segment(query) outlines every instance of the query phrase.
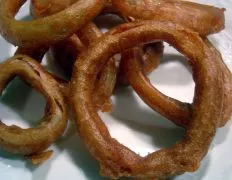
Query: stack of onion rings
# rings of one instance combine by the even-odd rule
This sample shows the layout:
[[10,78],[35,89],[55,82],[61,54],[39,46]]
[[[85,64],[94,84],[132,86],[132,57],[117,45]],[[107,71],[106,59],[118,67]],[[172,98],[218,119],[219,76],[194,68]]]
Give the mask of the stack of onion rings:
[[[31,160],[34,164],[38,164],[48,159],[53,151],[44,151],[60,137],[66,128],[67,120],[67,107],[71,107],[78,132],[90,152],[100,164],[102,175],[114,179],[125,177],[148,179],[164,179],[187,172],[192,172],[198,169],[201,161],[207,153],[210,144],[218,127],[223,127],[232,115],[232,74],[223,61],[220,53],[205,36],[221,31],[225,26],[224,9],[185,1],[171,0],[140,0],[136,1],[128,0],[47,0],[32,0],[31,7],[31,13],[35,19],[29,22],[17,21],[14,17],[26,0],[5,0],[0,2],[0,34],[9,42],[19,47],[15,56],[0,64],[0,93],[14,76],[19,76],[34,88],[45,96],[48,100],[43,121],[38,127],[25,129],[0,123],[0,147],[12,153],[24,155]],[[145,157],[141,157],[111,137],[107,128],[98,114],[98,109],[108,112],[112,110],[112,103],[110,99],[114,89],[117,84],[129,84],[150,107],[177,125],[186,129],[184,139],[172,147],[152,153]],[[194,99],[191,105],[166,96],[152,86],[146,76],[158,66],[163,52],[163,40],[174,47],[188,58],[188,63],[192,67],[194,80],[196,85]],[[50,47],[54,59],[71,78],[69,82],[48,72],[39,64]],[[112,29],[106,33],[102,33],[93,21],[96,16],[110,14],[115,14],[128,22]],[[116,60],[112,57],[117,53],[121,53],[120,63],[116,67]]]

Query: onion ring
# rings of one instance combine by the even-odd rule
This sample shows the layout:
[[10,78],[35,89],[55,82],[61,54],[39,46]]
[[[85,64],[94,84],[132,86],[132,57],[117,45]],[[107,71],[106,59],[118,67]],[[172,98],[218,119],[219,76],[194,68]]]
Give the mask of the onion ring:
[[180,24],[197,32],[202,36],[204,36],[221,31],[225,26],[224,9],[221,9],[211,6],[199,4],[192,2],[176,0],[154,0],[156,1],[148,0],[112,0],[112,5],[116,8],[125,16],[131,16],[135,18],[146,20],[158,20],[169,21],[175,23]]
[[48,46],[57,42],[73,34],[74,33],[87,22],[91,20],[101,11],[105,4],[107,0],[81,0],[77,2],[68,8],[62,11],[51,16],[27,22],[18,21],[14,19],[15,14],[17,13],[20,8],[27,0],[5,0],[0,2],[0,32],[3,37],[8,41],[14,45],[22,47],[39,47],[44,45]]
[[[124,72],[130,84],[133,88],[139,95],[150,107],[176,124],[185,128],[187,128],[188,123],[191,119],[190,108],[190,104],[181,102],[175,99],[168,97],[155,88],[145,76],[145,73],[143,73],[138,57],[139,57],[137,52],[133,52],[133,50],[129,50],[125,53],[123,53],[122,61],[123,63]],[[220,126],[224,126],[231,116],[232,112],[232,108],[230,105],[232,102],[232,76],[230,72],[223,62],[220,54],[206,38],[205,42],[212,51],[217,57],[214,62],[221,71],[223,75],[224,86],[228,88],[225,89],[224,108],[223,117],[219,125]]]
[[[225,89],[223,84],[221,71],[217,68],[213,62],[215,58],[208,47],[196,33],[179,25],[176,25],[169,22],[150,22],[137,23],[135,27],[131,29],[123,29],[119,27],[114,30],[114,34],[108,34],[80,55],[79,59],[75,63],[71,85],[71,94],[70,99],[74,117],[78,130],[87,147],[93,156],[99,161],[102,175],[112,178],[117,178],[122,176],[140,178],[165,178],[176,175],[197,170],[202,159],[206,154],[213,137],[216,131],[218,123],[221,118],[224,98],[223,94]],[[195,96],[191,111],[192,118],[188,126],[184,139],[171,148],[164,149],[150,154],[143,158],[139,156],[127,148],[111,137],[105,125],[97,113],[93,106],[91,98],[92,87],[91,86],[95,80],[100,70],[111,56],[123,50],[128,49],[143,43],[147,43],[154,40],[161,40],[166,41],[171,44],[190,59],[190,63],[193,68],[193,75],[196,83]]]
[[0,64],[1,75],[0,76],[0,92],[2,92],[6,86],[11,80],[14,76],[19,76],[25,80],[29,84],[38,91],[43,94],[48,101],[47,107],[43,118],[43,122],[35,128],[22,129],[19,127],[14,125],[12,126],[8,126],[0,122],[0,146],[7,151],[12,153],[25,155],[29,155],[42,152],[46,149],[55,141],[61,136],[64,131],[66,127],[67,119],[67,112],[63,97],[59,90],[57,82],[45,71],[43,69],[37,62],[30,58],[22,55],[18,55],[11,58],[7,61]]
[[73,65],[79,54],[85,47],[76,34],[73,34],[72,36],[61,41],[55,44],[51,47],[51,51],[52,58],[55,61],[68,77],[71,77],[73,66]]
[[[78,37],[77,35],[73,35],[73,36],[57,44],[52,48],[52,52],[54,59],[62,65],[61,67],[65,68],[67,73],[71,75],[74,62],[78,56],[78,54],[86,48],[93,42],[101,36],[102,34],[98,28],[93,23],[89,23],[85,26],[84,26],[80,32],[78,32]],[[105,112],[107,111],[108,112],[112,111],[112,103],[110,99],[114,89],[116,80],[116,70],[115,60],[111,59],[103,69],[98,79],[95,83],[95,85],[93,95],[94,103],[97,109],[100,109]],[[84,42],[84,44],[82,43],[80,42]]]
[[[31,7],[31,15],[37,18],[39,18],[47,16],[58,12],[66,8],[67,8],[74,3],[78,1],[76,0],[47,0],[49,1],[41,0],[32,0]],[[104,14],[109,14],[107,13],[116,14],[120,14],[113,6],[110,0],[107,0],[107,1],[102,12]]]
[[23,55],[22,54],[26,55],[30,57],[38,62],[42,62],[42,60],[44,56],[48,49],[49,48],[39,48],[35,50],[35,48],[24,48],[20,47],[16,50],[15,55],[21,55],[19,54]]
[[[102,32],[99,30],[95,24],[90,22],[88,23],[81,29],[77,32],[78,36],[75,34],[68,38],[56,44],[52,47],[52,53],[54,58],[60,65],[65,71],[69,75],[71,75],[74,62],[81,51],[102,36]],[[104,69],[103,69],[101,74],[100,74],[99,78],[96,82],[95,89],[93,96],[96,108],[100,109],[105,112],[108,111],[112,111],[112,103],[110,99],[114,89],[116,81],[116,71],[115,60],[111,59]],[[67,7],[75,1],[60,0],[58,1],[51,0],[49,1],[34,0],[31,5],[32,13],[35,18],[40,18],[46,16],[51,15],[51,13],[56,13],[62,10]],[[38,6],[43,8],[38,9]],[[64,85],[60,87],[65,87]],[[61,89],[64,90],[64,88]]]
[[[93,23],[89,23],[81,29],[77,33],[82,42],[82,45],[75,36],[64,40],[56,44],[52,50],[54,56],[56,60],[68,75],[71,75],[72,71],[73,64],[80,50],[83,46],[87,46],[98,38],[103,35],[101,32]],[[51,0],[46,1],[40,0],[33,0],[31,6],[31,14],[36,18],[41,18],[58,12],[66,8],[75,2],[75,0],[57,0],[59,1]],[[161,58],[163,50],[163,46],[160,42],[156,44],[147,46],[144,48],[141,47],[141,52],[143,55],[143,61],[144,69],[145,73],[149,73],[156,68],[160,61],[160,56]],[[128,82],[124,75],[121,67],[119,67],[117,78],[117,84],[128,85]],[[104,13],[113,13],[118,15],[118,16],[123,18],[121,14],[114,11],[111,2],[107,1],[104,9]],[[109,76],[107,76],[109,80],[113,79]],[[112,68],[113,67],[108,67],[111,69],[110,72],[112,72]],[[103,93],[108,94],[106,90]],[[112,84],[111,87],[113,87],[112,82],[108,85]],[[106,80],[108,82],[106,78],[101,78]],[[98,91],[102,93],[103,91]],[[106,73],[103,74],[107,75]],[[112,89],[114,88],[109,88]],[[112,62],[111,65],[112,66]]]
[[[111,58],[105,66],[99,75],[99,79],[96,81],[94,94],[93,99],[95,105],[98,109],[102,109],[104,113],[105,112],[109,112],[112,111],[112,102],[110,99],[116,84],[116,76],[117,72],[116,63],[114,58]],[[88,24],[83,27],[85,28],[80,29],[77,33],[78,36],[83,43],[87,48],[93,43],[99,39],[103,34],[94,23],[88,23]]]
[[30,11],[32,16],[36,18],[40,18],[45,17],[49,15],[55,14],[55,13],[59,12],[64,9],[67,8],[74,3],[78,1],[76,0],[32,0],[31,2]]
[[[143,74],[148,74],[150,73],[159,65],[161,57],[162,57],[163,53],[164,47],[162,42],[155,42],[157,43],[152,43],[144,46],[136,47],[140,49],[138,49],[139,56],[142,57],[138,60],[140,60],[142,71],[145,73]],[[123,70],[123,64],[122,62],[123,58],[121,58],[117,80],[117,83],[121,85],[128,85],[129,83],[127,78]],[[124,57],[123,53],[122,56],[123,57]]]
[[223,127],[231,117],[232,113],[232,105],[231,107],[232,101],[232,75],[230,71],[224,62],[222,58],[221,54],[207,38],[204,38],[204,41],[211,50],[217,57],[216,61],[218,68],[220,68],[223,75],[224,85],[225,89],[224,98],[223,109],[222,114],[223,118],[221,120],[219,124],[220,127]]

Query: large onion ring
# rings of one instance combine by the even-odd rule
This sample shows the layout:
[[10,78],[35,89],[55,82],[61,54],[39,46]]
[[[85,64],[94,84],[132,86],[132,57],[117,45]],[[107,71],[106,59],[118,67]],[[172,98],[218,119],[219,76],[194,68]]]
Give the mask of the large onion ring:
[[0,91],[1,93],[9,82],[16,76],[18,76],[22,78],[29,84],[39,92],[43,94],[48,101],[47,107],[45,113],[45,115],[42,120],[43,120],[38,126],[34,128],[22,129],[14,125],[12,126],[8,126],[0,122],[0,146],[4,149],[12,153],[20,154],[24,155],[28,155],[41,152],[48,148],[51,144],[59,138],[65,130],[67,121],[67,112],[63,97],[59,90],[58,83],[54,80],[52,76],[45,71],[43,69],[37,62],[30,58],[22,55],[18,55],[11,58],[7,61],[0,64]]
[[68,8],[62,11],[51,16],[27,22],[18,21],[14,19],[15,14],[17,13],[20,8],[27,0],[4,0],[0,2],[0,32],[3,37],[8,41],[13,44],[17,46],[30,47],[44,46],[44,45],[48,46],[57,42],[73,34],[81,27],[87,22],[91,20],[101,11],[105,4],[107,0],[81,0],[77,2]]
[[224,13],[224,9],[217,8],[212,6],[205,5],[192,2],[176,0],[134,0],[112,0],[113,6],[117,8],[124,16],[131,16],[135,18],[147,20],[159,20],[169,21],[175,23],[180,24],[197,32],[202,36],[205,36],[214,33],[218,32],[224,28],[225,20]]
[[[71,84],[71,101],[74,118],[80,134],[92,155],[100,162],[101,170],[102,175],[112,178],[117,178],[123,176],[149,178],[149,177],[162,178],[166,178],[171,176],[194,171],[198,169],[200,162],[207,152],[221,117],[221,113],[223,106],[223,101],[225,88],[222,80],[222,74],[213,62],[216,57],[211,52],[211,51],[198,35],[190,30],[178,25],[173,24],[169,22],[150,22],[137,23],[137,27],[130,29],[123,29],[120,27],[114,30],[114,34],[109,34],[104,37],[93,45],[87,51],[83,52],[75,64]],[[95,110],[91,100],[92,86],[99,72],[103,66],[112,55],[121,51],[143,43],[151,42],[153,40],[161,40],[166,41],[171,44],[190,59],[190,63],[193,68],[193,75],[196,83],[195,96],[191,111],[192,118],[188,126],[184,139],[171,148],[164,149],[150,154],[144,158],[139,156],[127,148],[111,137],[105,125]]]
[[[187,128],[188,123],[191,119],[190,109],[190,105],[188,103],[184,103],[172,98],[168,97],[155,88],[146,77],[142,70],[139,60],[137,59],[139,56],[136,50],[129,50],[125,53],[123,53],[122,61],[123,63],[124,72],[130,84],[133,88],[139,95],[150,107],[178,125]],[[223,62],[220,54],[208,40],[205,40],[205,42],[208,46],[208,47],[212,49],[212,53],[216,55],[215,62],[216,66],[220,69],[223,75],[224,86],[228,88],[225,89],[225,95],[223,107],[224,107],[224,111],[222,112],[223,116],[219,125],[220,126],[224,126],[231,116],[232,112],[232,108],[230,104],[232,103],[232,76],[230,72]]]

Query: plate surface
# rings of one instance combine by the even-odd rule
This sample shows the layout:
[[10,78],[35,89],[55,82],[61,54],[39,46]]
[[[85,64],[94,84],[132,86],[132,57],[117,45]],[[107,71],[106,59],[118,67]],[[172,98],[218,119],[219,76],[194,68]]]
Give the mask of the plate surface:
[[[112,98],[114,103],[114,112],[111,114],[101,114],[110,131],[111,135],[116,138],[123,144],[135,151],[144,156],[153,151],[170,146],[183,137],[183,130],[177,127],[157,114],[143,103],[139,97],[129,88],[117,89],[115,94]],[[0,149],[0,169],[1,179],[8,180],[63,180],[68,178],[70,180],[98,180],[105,179],[98,175],[99,168],[97,163],[90,155],[76,133],[74,126],[71,122],[67,131],[63,137],[51,147],[55,152],[52,158],[42,165],[38,167],[29,165],[22,157],[14,156],[5,152]],[[0,100],[0,117],[3,122],[9,125],[14,123],[23,127],[31,127],[36,126],[43,114],[45,103],[43,97],[26,85],[20,80],[17,77],[7,88]],[[166,45],[165,54],[161,64],[149,77],[154,85],[165,94],[183,101],[192,102],[193,94],[194,85],[191,74],[186,67],[186,63],[183,57],[170,47]],[[232,122],[228,122],[226,126],[218,130],[210,148],[209,152],[202,162],[200,169],[194,173],[188,173],[172,179],[176,180],[228,180],[232,179],[232,164],[230,158],[232,146]],[[225,62],[232,71],[232,0],[198,0],[199,2],[226,8],[226,29],[218,34],[211,36],[210,39],[221,52]],[[15,48],[9,44],[0,37],[0,62],[13,55]],[[17,15],[18,19],[30,20],[27,2]],[[60,72],[54,63],[48,63],[46,59],[42,62],[46,68],[56,73]],[[97,21],[103,21],[102,19]]]

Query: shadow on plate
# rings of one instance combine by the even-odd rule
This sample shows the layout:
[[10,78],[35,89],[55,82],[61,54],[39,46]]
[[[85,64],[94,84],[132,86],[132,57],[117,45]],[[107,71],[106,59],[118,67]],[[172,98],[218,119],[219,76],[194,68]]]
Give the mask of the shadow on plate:
[[160,148],[169,147],[173,145],[183,137],[184,133],[183,129],[176,126],[171,122],[151,110],[140,107],[138,102],[133,95],[130,88],[125,88],[123,89],[117,89],[116,91],[114,109],[112,116],[116,118],[121,123],[127,126],[136,131],[152,136],[153,140],[155,146]]
[[52,157],[41,165],[33,165],[29,162],[27,163],[26,168],[27,168],[31,171],[32,175],[32,180],[45,180],[49,172],[52,165],[52,161],[53,157]]
[[1,51],[0,49],[1,54],[0,59],[0,63],[8,59],[9,57],[10,59],[11,53],[11,48],[12,44],[11,46],[6,40],[4,40],[1,36],[0,34],[0,43]]
[[[113,116],[122,123],[134,130],[147,134],[151,135],[153,139],[154,146],[161,148],[165,148],[170,147],[183,138],[184,134],[184,130],[174,125],[169,121],[153,112],[146,109],[141,108],[135,98],[132,94],[129,88],[122,89],[116,89],[116,102],[114,106],[114,111],[112,115]],[[208,154],[201,163],[201,165],[198,171],[194,173],[187,173],[181,176],[174,177],[169,180],[186,180],[184,179],[195,180],[197,176],[198,180],[202,180],[207,173],[208,167],[210,163],[210,154]],[[165,126],[168,127],[170,128],[165,128]]]
[[[151,77],[152,75],[153,79],[152,78],[151,81],[162,85],[170,85],[168,86],[177,85],[185,85],[191,83],[193,80],[192,75],[192,71],[190,66],[189,65],[187,60],[184,56],[175,54],[164,54],[162,58],[159,66],[154,70],[154,74],[152,73],[148,76]],[[168,67],[167,65],[170,63],[175,63],[175,66]],[[160,68],[163,67],[163,68],[161,71]]]
[[94,21],[97,25],[99,28],[104,29],[109,29],[116,26],[121,24],[125,22],[125,21],[120,18],[119,16],[111,14],[105,14],[107,15],[102,15],[97,17]]
[[[1,100],[2,103],[8,106],[13,110],[25,120],[31,127],[38,125],[39,120],[41,119],[44,113],[45,101],[44,97],[40,94],[38,93],[26,84],[19,78],[15,78],[7,87],[4,91]],[[16,124],[17,122],[17,118],[16,120]]]
[[34,18],[30,15],[27,15],[22,18],[20,18],[20,21],[32,21],[33,19]]
[[226,140],[228,134],[232,124],[232,123],[231,119],[230,121],[228,121],[226,125],[223,127],[218,129],[215,137],[212,143],[212,145],[213,147],[221,144]]
[[169,180],[203,180],[207,173],[209,165],[210,165],[210,154],[208,154],[202,161],[200,166],[198,170],[198,171],[191,173],[186,173],[182,175],[178,176],[168,179]]
[[78,168],[82,169],[82,170],[85,175],[87,179],[92,180],[106,180],[106,178],[101,177],[99,173],[99,166],[96,160],[92,157],[80,138],[75,132],[74,128],[70,128],[70,131],[74,133],[68,133],[69,135],[69,137],[59,141],[59,142],[56,143],[56,147],[60,150],[58,151],[64,151],[64,150],[69,154],[71,158],[70,159],[76,164]]

